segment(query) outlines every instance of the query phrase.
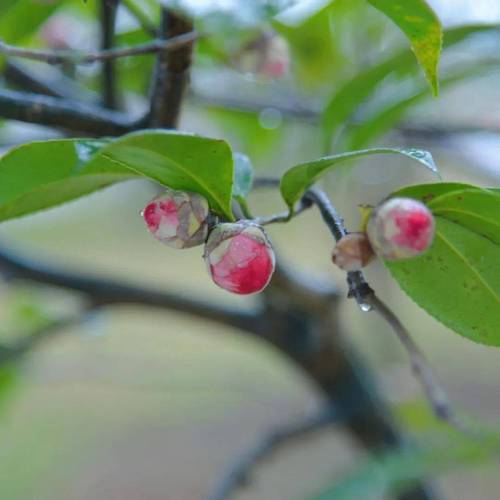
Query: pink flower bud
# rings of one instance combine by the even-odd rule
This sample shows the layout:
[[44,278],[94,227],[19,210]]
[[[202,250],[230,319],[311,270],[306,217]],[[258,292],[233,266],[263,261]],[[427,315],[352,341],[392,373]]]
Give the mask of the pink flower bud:
[[340,268],[346,271],[357,271],[366,266],[372,261],[375,256],[374,252],[365,233],[357,232],[348,234],[341,238],[334,249],[332,255],[332,261]]
[[433,241],[435,230],[434,218],[430,210],[422,203],[416,200],[408,198],[391,198],[374,209],[367,223],[367,234],[370,242],[375,252],[378,256],[387,260],[400,260],[415,257],[422,254],[429,249]]
[[179,249],[188,248],[201,244],[206,241],[208,230],[207,220],[209,213],[208,202],[204,197],[196,193],[168,190],[163,194],[153,199],[144,209],[142,214],[149,230],[155,238],[169,246]]
[[290,55],[287,43],[283,37],[276,36],[271,38],[268,44],[267,49],[261,70],[263,74],[271,78],[280,78],[284,76],[289,72],[290,66]]
[[246,222],[222,223],[215,227],[210,234],[206,244],[204,256],[209,272],[217,285],[231,292],[239,294],[250,294],[259,292],[265,288],[270,280],[275,268],[275,258],[273,249],[263,229],[259,226]]

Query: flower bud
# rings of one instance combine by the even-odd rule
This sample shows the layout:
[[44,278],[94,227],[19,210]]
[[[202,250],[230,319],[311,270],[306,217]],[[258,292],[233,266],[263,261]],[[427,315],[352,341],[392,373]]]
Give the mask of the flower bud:
[[341,238],[334,249],[332,255],[332,262],[345,271],[357,271],[366,266],[374,259],[375,254],[365,233],[356,232],[354,233],[350,233]]
[[374,209],[367,223],[367,234],[371,245],[377,255],[385,260],[401,260],[415,257],[424,253],[431,246],[435,231],[435,222],[431,211],[422,203],[416,200],[408,198],[391,198]]
[[144,209],[142,214],[148,228],[155,238],[171,247],[179,249],[188,248],[202,244],[206,240],[208,232],[208,225],[207,220],[209,213],[208,202],[204,197],[196,193],[168,190],[165,193],[153,199]]
[[250,294],[259,292],[265,288],[270,280],[275,268],[275,258],[273,249],[264,231],[260,226],[246,222],[223,223],[216,226],[210,234],[206,244],[204,256],[209,272],[214,282],[219,286],[224,289],[237,294]]

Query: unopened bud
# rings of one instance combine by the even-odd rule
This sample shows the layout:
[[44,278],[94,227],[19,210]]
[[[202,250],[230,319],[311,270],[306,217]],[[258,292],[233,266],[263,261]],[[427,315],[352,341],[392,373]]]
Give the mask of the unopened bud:
[[378,256],[387,260],[401,260],[415,257],[422,254],[428,250],[433,241],[435,230],[435,222],[432,213],[422,202],[409,198],[393,198],[384,202],[374,209],[367,223],[367,234],[372,247]]
[[210,234],[206,244],[204,256],[209,272],[214,282],[221,288],[237,294],[250,294],[262,291],[268,284],[274,271],[275,265],[275,257],[273,249],[265,232],[260,226],[246,222],[223,223],[216,226]]
[[334,249],[332,255],[332,261],[340,268],[346,271],[357,271],[368,265],[373,260],[375,256],[374,252],[365,233],[357,232],[353,233],[350,233],[341,238]]
[[165,193],[153,199],[144,209],[142,214],[148,228],[155,238],[169,246],[178,249],[188,248],[205,243],[208,232],[208,225],[207,220],[209,213],[208,201],[202,196],[196,193],[168,190]]

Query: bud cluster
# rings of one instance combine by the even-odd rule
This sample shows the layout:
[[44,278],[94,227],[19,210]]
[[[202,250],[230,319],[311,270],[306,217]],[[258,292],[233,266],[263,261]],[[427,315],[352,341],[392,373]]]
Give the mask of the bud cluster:
[[433,241],[435,230],[434,218],[430,210],[422,203],[416,200],[408,198],[391,198],[373,209],[369,217],[366,227],[366,233],[350,233],[339,240],[332,254],[332,260],[337,266],[346,271],[357,271],[369,264],[376,255],[381,258],[390,261],[403,260],[418,256],[426,252],[430,247]]
[[260,226],[249,222],[223,223],[216,225],[209,234],[209,208],[207,200],[202,196],[196,193],[167,190],[165,193],[153,199],[144,209],[142,213],[146,225],[155,238],[168,246],[179,249],[188,248],[206,243],[204,257],[209,273],[216,284],[222,288],[237,294],[248,294],[260,292],[267,286],[274,271],[275,265],[274,251],[266,234]]

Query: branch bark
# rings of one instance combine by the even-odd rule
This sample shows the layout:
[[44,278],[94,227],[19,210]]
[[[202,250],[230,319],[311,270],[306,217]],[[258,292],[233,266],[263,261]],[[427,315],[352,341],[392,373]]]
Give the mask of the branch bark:
[[[188,82],[193,50],[192,37],[191,42],[172,50],[159,51],[155,68],[154,81],[150,102],[149,126],[154,127],[176,128],[185,91]],[[193,36],[193,28],[192,23],[169,9],[162,8],[160,38],[167,40],[172,38]]]
[[108,279],[87,276],[58,269],[34,260],[22,257],[16,253],[0,247],[0,269],[6,274],[8,278],[25,279],[35,282],[54,285],[80,292],[86,294],[92,307],[99,307],[116,304],[136,304],[157,307],[217,322],[259,335],[263,329],[257,311],[253,312],[238,311],[232,308],[214,304],[175,293],[160,292],[122,283]]
[[75,132],[93,136],[118,136],[139,128],[143,126],[143,120],[131,120],[128,116],[118,112],[104,109],[100,107],[67,99],[9,90],[0,88],[0,114],[2,118],[15,120],[66,129]]
[[[116,16],[119,0],[100,0],[101,16],[101,51],[107,51],[113,47]],[[111,109],[117,109],[118,99],[116,80],[116,73],[115,60],[111,58],[103,60],[103,65],[101,78],[102,92],[102,98],[104,107]]]

